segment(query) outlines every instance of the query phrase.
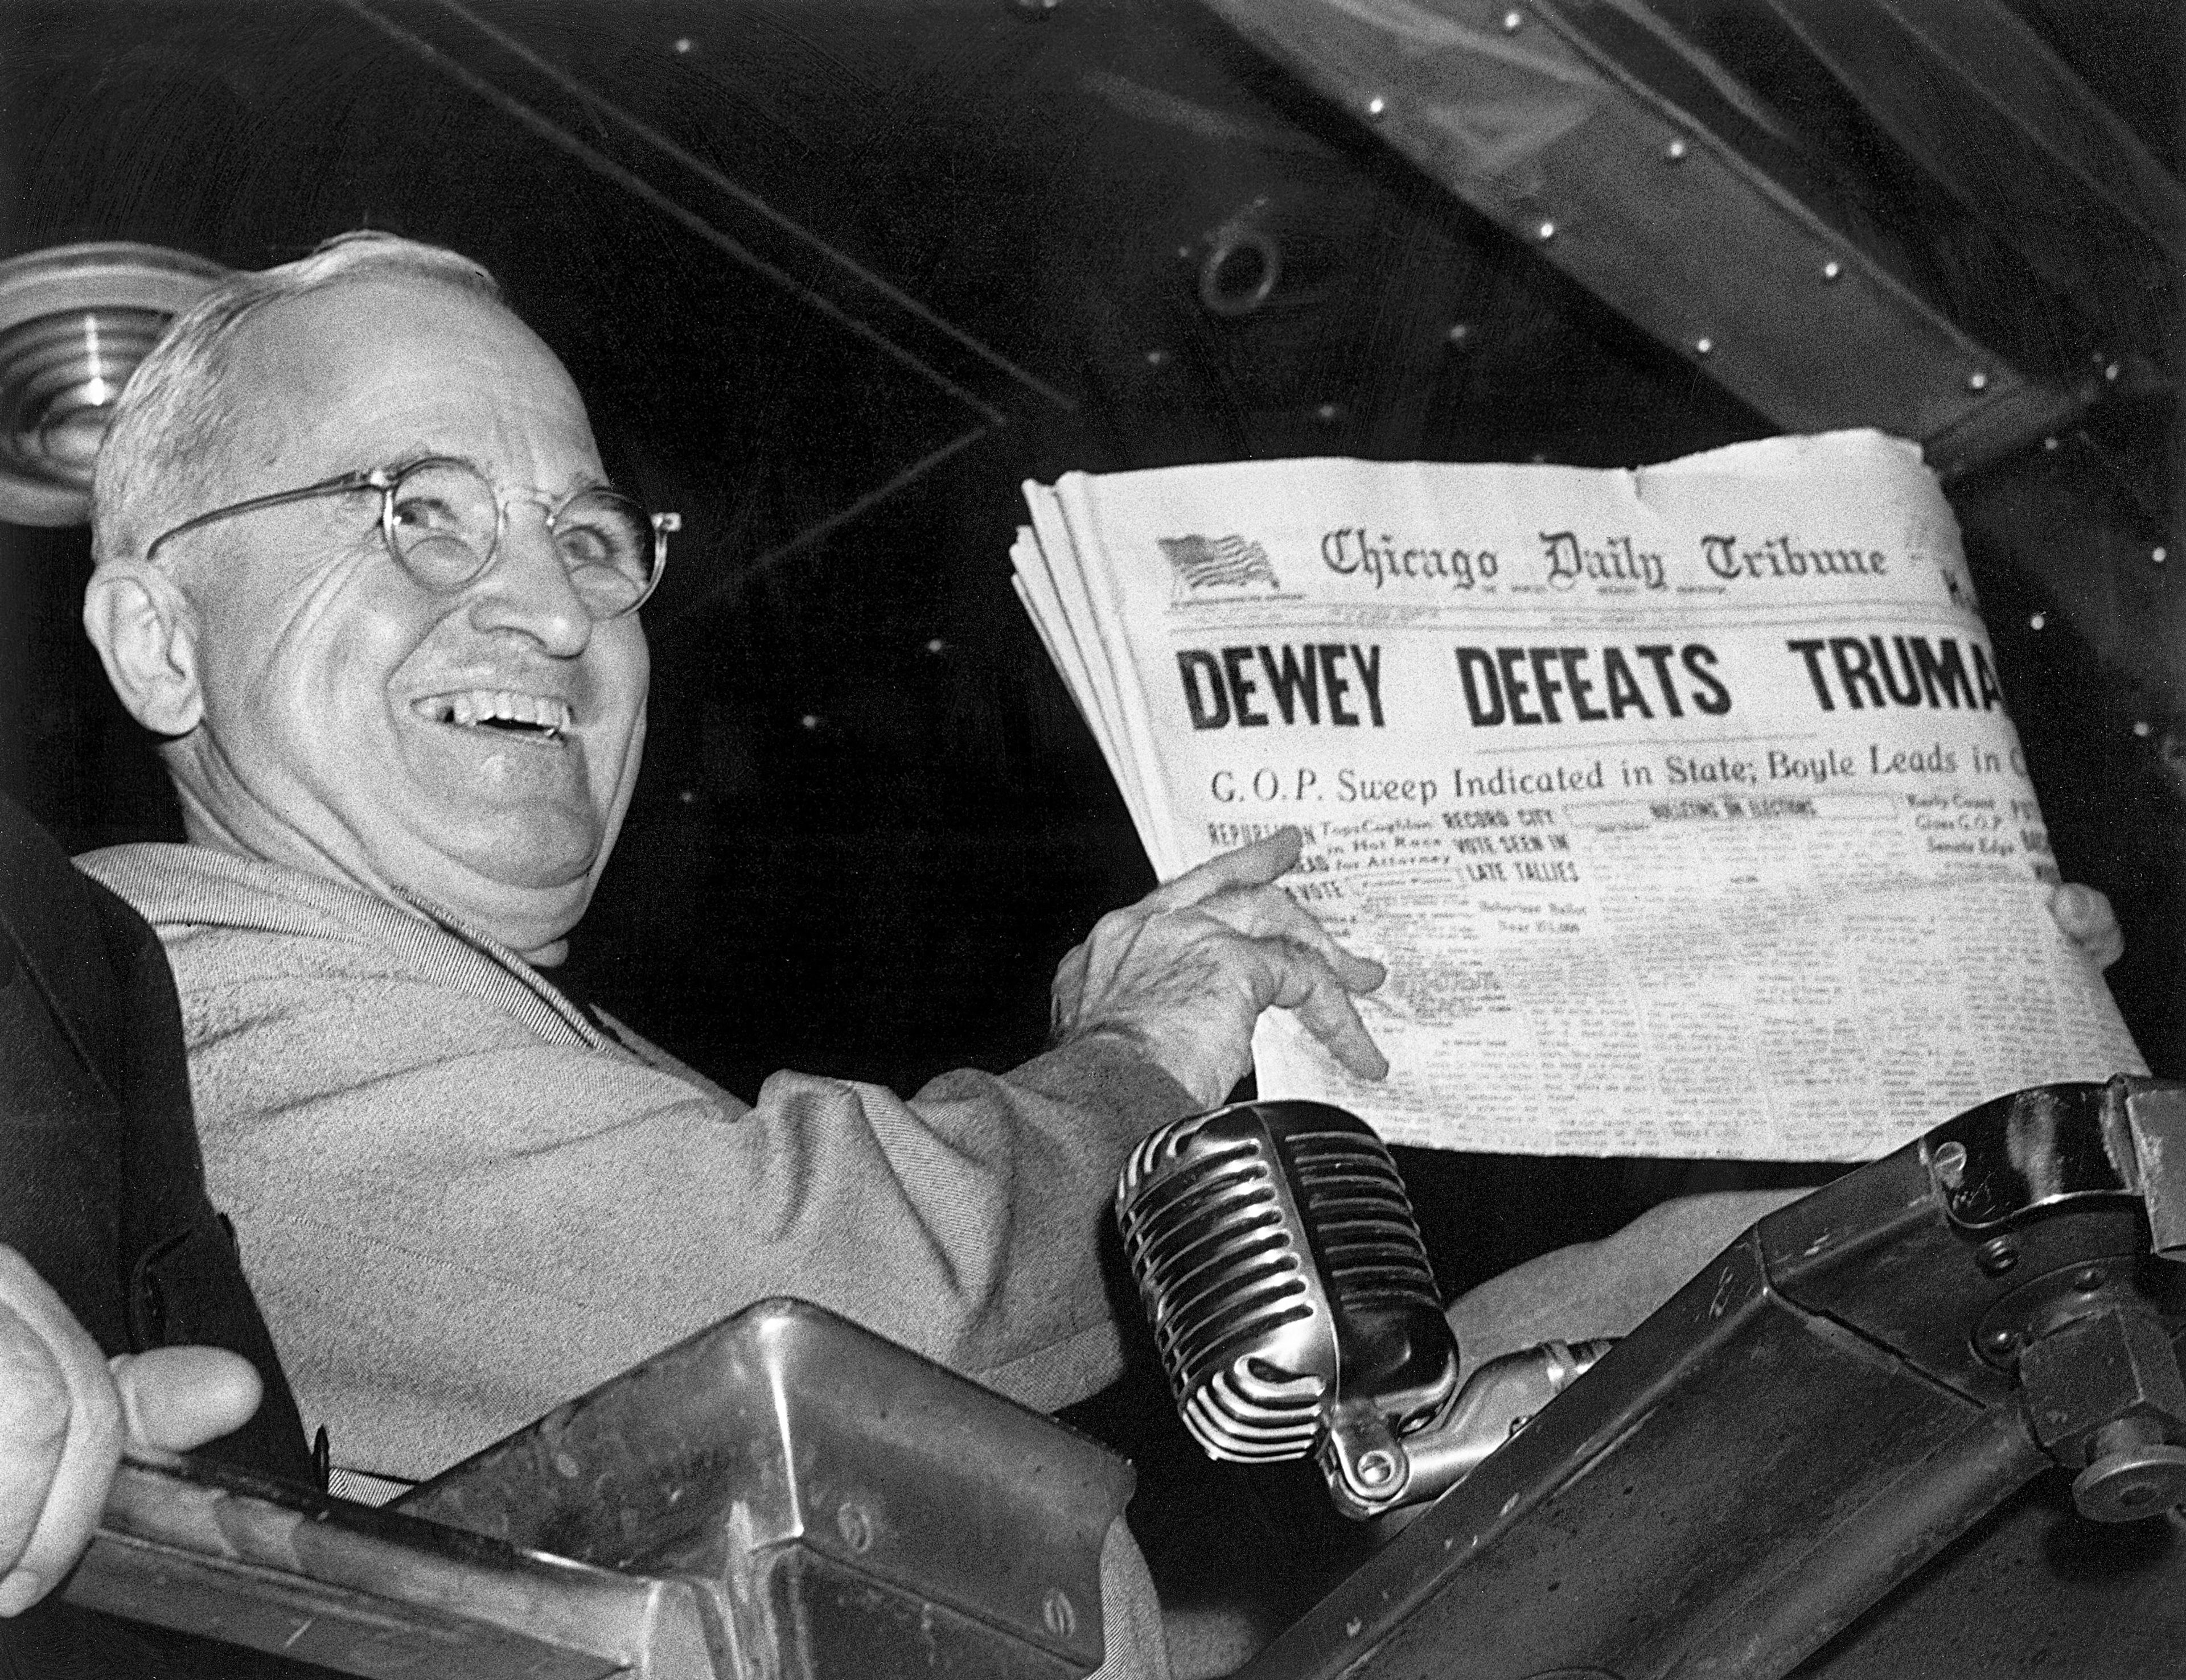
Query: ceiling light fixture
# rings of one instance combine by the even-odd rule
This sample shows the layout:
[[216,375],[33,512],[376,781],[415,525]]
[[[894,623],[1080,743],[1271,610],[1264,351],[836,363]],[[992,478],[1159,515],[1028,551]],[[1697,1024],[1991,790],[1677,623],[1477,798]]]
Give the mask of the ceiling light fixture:
[[0,521],[55,528],[87,520],[93,463],[115,398],[171,320],[227,272],[205,258],[160,247],[120,241],[53,247],[0,261]]

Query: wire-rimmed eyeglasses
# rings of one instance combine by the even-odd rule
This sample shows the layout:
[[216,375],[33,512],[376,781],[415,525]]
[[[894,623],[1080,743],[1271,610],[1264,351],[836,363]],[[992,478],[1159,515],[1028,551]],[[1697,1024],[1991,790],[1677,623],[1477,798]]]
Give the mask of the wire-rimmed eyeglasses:
[[381,496],[378,524],[389,552],[421,585],[436,593],[454,593],[480,576],[492,563],[505,532],[509,501],[530,501],[546,508],[546,522],[578,596],[595,620],[606,621],[634,612],[652,593],[664,570],[668,535],[681,529],[679,514],[649,512],[631,498],[607,487],[584,488],[551,505],[537,496],[502,498],[476,467],[459,458],[435,456],[403,466],[359,471],[289,490],[254,497],[196,516],[160,534],[145,551],[148,561],[168,541],[200,527],[243,513],[307,499],[371,491]]

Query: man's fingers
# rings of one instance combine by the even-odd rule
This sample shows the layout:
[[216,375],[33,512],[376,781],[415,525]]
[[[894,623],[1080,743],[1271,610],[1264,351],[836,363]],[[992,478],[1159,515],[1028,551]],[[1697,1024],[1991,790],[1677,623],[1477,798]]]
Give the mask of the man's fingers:
[[1302,952],[1280,953],[1276,948],[1265,944],[1260,947],[1279,967],[1272,1005],[1288,1009],[1319,1039],[1346,1068],[1361,1078],[1377,1082],[1386,1077],[1389,1066],[1361,1021],[1349,993],[1326,965]]
[[0,1614],[13,1614],[22,1607],[11,1595],[12,1570],[26,1548],[41,1517],[67,1440],[70,1418],[69,1387],[60,1365],[42,1336],[19,1314],[0,1303]]
[[0,1616],[14,1616],[39,1598],[68,1571],[87,1542],[118,1464],[122,1433],[120,1401],[103,1355],[56,1295],[14,1251],[0,1247],[0,1528],[6,1529],[5,1574],[0,1576]]
[[1141,902],[1152,912],[1189,907],[1225,888],[1268,885],[1297,865],[1303,848],[1303,833],[1295,827],[1286,827],[1243,847],[1215,856],[1158,888]]
[[1354,992],[1371,991],[1387,977],[1384,966],[1372,959],[1354,955],[1337,943],[1314,914],[1277,886],[1228,890],[1208,898],[1197,907],[1199,911],[1249,937],[1284,938],[1318,954],[1348,989]]
[[2061,932],[2099,967],[2109,967],[2123,955],[2125,938],[2106,894],[2085,884],[2067,882],[2053,888],[2049,899],[2049,910]]
[[256,1410],[261,1396],[261,1380],[250,1362],[222,1348],[185,1347],[153,1350],[143,1354],[116,1356],[110,1363],[129,1442],[171,1452],[187,1452],[239,1429]]

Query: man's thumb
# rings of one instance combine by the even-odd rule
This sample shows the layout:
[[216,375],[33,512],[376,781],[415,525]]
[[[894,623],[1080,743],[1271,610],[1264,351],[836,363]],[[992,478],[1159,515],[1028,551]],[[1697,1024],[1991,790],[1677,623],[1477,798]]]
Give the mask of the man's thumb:
[[187,1346],[115,1357],[109,1361],[121,1401],[129,1443],[175,1453],[190,1450],[240,1428],[255,1411],[263,1392],[258,1374],[248,1361],[227,1349]]

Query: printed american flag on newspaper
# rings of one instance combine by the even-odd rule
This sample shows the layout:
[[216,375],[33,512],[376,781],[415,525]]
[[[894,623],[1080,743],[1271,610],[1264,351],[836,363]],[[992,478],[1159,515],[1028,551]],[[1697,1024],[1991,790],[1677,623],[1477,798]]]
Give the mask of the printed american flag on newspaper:
[[1273,590],[1281,587],[1262,545],[1233,534],[1210,539],[1197,535],[1172,538],[1156,538],[1173,568],[1180,588],[1232,587],[1262,581]]

